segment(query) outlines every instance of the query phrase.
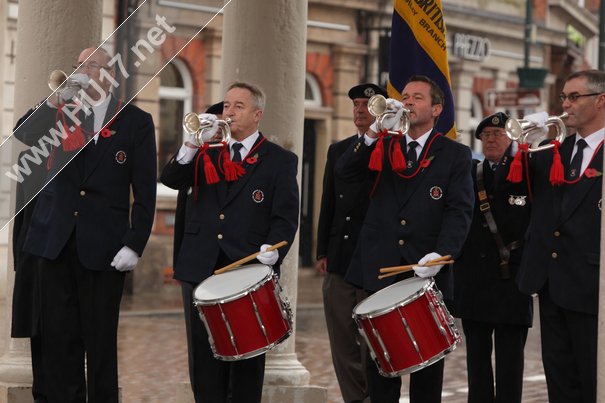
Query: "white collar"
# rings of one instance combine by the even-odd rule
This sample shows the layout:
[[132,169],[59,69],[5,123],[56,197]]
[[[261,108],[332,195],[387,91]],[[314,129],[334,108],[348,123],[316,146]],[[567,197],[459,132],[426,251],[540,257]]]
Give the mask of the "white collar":
[[260,135],[260,134],[257,129],[253,134],[252,134],[241,141],[238,141],[232,138],[231,138],[229,146],[232,147],[234,143],[241,143],[246,154],[251,150]]
[[604,127],[589,135],[585,137],[582,137],[578,134],[576,134],[575,139],[574,145],[577,144],[578,140],[583,138],[586,142],[589,147],[593,150],[597,150],[596,149],[600,143],[604,140],[605,136],[605,127]]
[[407,144],[408,146],[411,141],[416,141],[420,146],[419,150],[422,150],[432,131],[432,129],[427,132],[419,137],[419,138],[415,140],[410,137],[408,133],[405,134],[406,142],[406,146]]

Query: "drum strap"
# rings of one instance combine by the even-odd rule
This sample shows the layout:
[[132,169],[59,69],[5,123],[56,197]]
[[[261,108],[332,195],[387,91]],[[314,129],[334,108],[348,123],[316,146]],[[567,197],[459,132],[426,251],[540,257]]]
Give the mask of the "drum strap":
[[509,262],[510,256],[510,251],[518,248],[522,245],[522,241],[515,241],[506,246],[501,235],[498,230],[498,228],[492,213],[485,187],[484,164],[484,160],[477,165],[477,182],[479,206],[480,211],[483,213],[489,229],[493,236],[499,251],[500,259],[500,272],[502,280],[510,278]]

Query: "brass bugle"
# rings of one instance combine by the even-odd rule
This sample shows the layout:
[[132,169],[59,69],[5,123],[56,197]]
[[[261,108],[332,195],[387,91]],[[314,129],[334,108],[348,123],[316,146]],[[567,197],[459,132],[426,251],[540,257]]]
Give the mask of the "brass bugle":
[[67,85],[67,80],[68,76],[61,70],[53,70],[49,76],[48,83],[48,87],[53,91],[62,91]]
[[[529,144],[528,152],[537,152],[547,150],[555,146],[551,143],[545,144],[540,146],[539,143],[547,138],[548,133],[544,133],[543,128],[539,127],[533,122],[523,119],[509,118],[505,123],[505,132],[510,139],[520,144]],[[545,123],[545,127],[553,127],[556,132],[555,139],[561,144],[567,135],[567,130],[563,120],[569,115],[565,112],[558,116],[552,116],[548,117]]]
[[213,121],[201,118],[195,112],[191,112],[186,114],[183,120],[183,127],[186,132],[194,136],[195,145],[199,147],[208,142],[209,147],[215,147],[222,146],[223,142],[228,144],[231,138],[231,133],[229,125],[232,119],[228,118],[224,120],[217,120],[221,134],[221,138],[220,141],[215,141],[214,134],[211,139],[204,139],[204,129],[207,129],[213,126]]
[[[397,112],[388,108],[387,100],[384,96],[377,94],[368,99],[368,110],[370,114],[376,118],[377,126],[380,132],[384,129],[383,122],[385,118],[394,116]],[[389,134],[398,134],[398,132],[406,133],[409,131],[410,123],[410,111],[403,107],[403,113],[399,121],[395,127],[388,131]]]

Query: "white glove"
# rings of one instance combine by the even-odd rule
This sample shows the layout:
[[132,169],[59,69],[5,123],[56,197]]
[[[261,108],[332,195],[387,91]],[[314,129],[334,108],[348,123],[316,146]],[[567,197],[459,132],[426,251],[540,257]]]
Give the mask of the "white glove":
[[535,113],[524,116],[523,119],[533,123],[537,126],[535,127],[541,128],[544,134],[548,133],[548,127],[546,127],[546,122],[549,117],[548,113],[544,112],[537,112],[539,113]]
[[89,87],[90,83],[90,78],[86,74],[80,73],[75,73],[70,76],[67,80],[65,89],[61,93],[61,98],[66,102],[71,100],[81,89],[85,89]]
[[257,260],[266,265],[272,266],[277,262],[279,255],[277,250],[267,251],[266,250],[272,245],[264,244],[259,248],[261,253],[257,256]]
[[387,107],[386,108],[387,111],[393,113],[383,117],[382,124],[385,129],[391,130],[397,126],[403,114],[404,105],[401,102],[391,98],[388,98],[386,102]]
[[217,116],[213,114],[203,113],[198,115],[199,119],[207,121],[212,122],[212,126],[204,129],[202,129],[201,133],[202,141],[205,142],[212,140],[218,131],[219,128]]
[[440,270],[443,266],[443,264],[431,266],[423,266],[428,262],[435,259],[442,257],[440,254],[433,252],[426,255],[418,261],[418,265],[413,267],[415,274],[419,277],[432,277],[436,275]]
[[139,259],[138,254],[127,246],[123,246],[118,252],[113,259],[110,265],[119,271],[130,271],[134,269],[137,264]]

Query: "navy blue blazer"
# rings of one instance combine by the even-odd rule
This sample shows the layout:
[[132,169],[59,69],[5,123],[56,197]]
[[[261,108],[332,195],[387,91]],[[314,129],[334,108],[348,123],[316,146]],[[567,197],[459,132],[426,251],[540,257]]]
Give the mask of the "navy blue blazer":
[[369,174],[365,177],[359,182],[346,182],[334,173],[337,160],[350,146],[358,140],[357,134],[329,146],[323,181],[323,189],[317,235],[317,258],[327,256],[327,272],[336,273],[344,277],[357,243],[359,234],[369,203],[369,195],[372,185],[368,178]]
[[[547,284],[552,301],[565,309],[592,314],[596,314],[598,310],[598,301],[602,192],[603,150],[601,146],[589,166],[601,175],[590,177],[583,175],[578,183],[552,186],[548,180],[553,157],[550,151],[540,152],[532,154],[532,167],[533,205],[522,262],[518,276],[519,289],[528,294],[537,293]],[[561,159],[565,168],[569,165],[575,142],[575,136],[568,136],[560,148]]]
[[[508,268],[510,276],[504,279],[500,266],[500,253],[494,237],[480,208],[480,202],[477,196],[474,211],[474,215],[470,231],[461,253],[454,265],[455,293],[453,315],[460,318],[488,323],[531,326],[533,317],[532,298],[520,292],[515,281],[523,250],[523,240],[529,220],[531,205],[526,182],[512,183],[506,180],[513,157],[507,154],[501,159],[494,172],[489,166],[489,162],[485,159],[483,168],[484,176],[484,185],[491,211],[504,245],[515,243],[515,248],[511,250]],[[478,191],[477,182],[477,161],[472,168],[476,195]]]
[[[74,151],[65,152],[61,146],[53,148],[52,163],[48,175],[50,181],[39,194],[24,244],[24,250],[31,254],[53,260],[57,258],[71,236],[75,232],[79,260],[86,269],[108,271],[116,270],[109,265],[116,253],[125,245],[141,255],[150,235],[154,218],[157,183],[157,164],[154,126],[151,115],[132,105],[125,105],[109,128],[114,133],[108,137],[99,136],[97,144],[92,141],[78,153]],[[15,134],[27,144],[33,144],[44,135],[48,135],[49,126],[54,124],[56,110],[42,104],[35,114],[36,120]],[[118,109],[118,102],[112,97],[105,118],[106,124]],[[134,200],[131,205],[131,187]]]
[[[213,274],[221,250],[233,262],[259,251],[261,244],[275,244],[285,240],[289,245],[278,249],[279,259],[273,269],[279,274],[279,265],[291,246],[298,226],[299,208],[299,191],[296,178],[298,158],[295,154],[269,141],[264,141],[253,153],[255,161],[246,158],[243,162],[246,174],[233,183],[227,183],[219,169],[220,182],[208,185],[205,179],[202,158],[199,164],[197,199],[193,201],[192,211],[188,215],[185,225],[184,234],[175,269],[174,278],[193,283],[199,283]],[[164,168],[160,180],[167,186],[174,189],[181,189],[194,185],[195,173],[195,158],[188,164],[179,164],[174,156]],[[210,149],[210,157],[217,167],[218,149]],[[261,133],[256,144],[263,138]]]
[[[472,219],[474,198],[471,173],[472,161],[469,148],[443,136],[438,136],[433,130],[423,150],[423,155],[430,142],[435,138],[425,158],[430,160],[429,166],[421,170],[414,178],[404,179],[392,171],[388,159],[389,152],[385,152],[382,171],[365,218],[358,243],[345,279],[357,286],[370,291],[377,291],[407,276],[394,276],[378,280],[379,269],[383,267],[417,263],[422,257],[431,252],[457,257],[468,233]],[[347,150],[338,162],[336,170],[338,175],[353,180],[367,168],[370,155],[376,143],[368,148],[362,138]],[[453,281],[450,270],[445,266],[435,278],[438,287],[447,299],[453,298]],[[389,150],[391,139],[385,139],[384,149]],[[403,138],[401,149],[406,150]]]

